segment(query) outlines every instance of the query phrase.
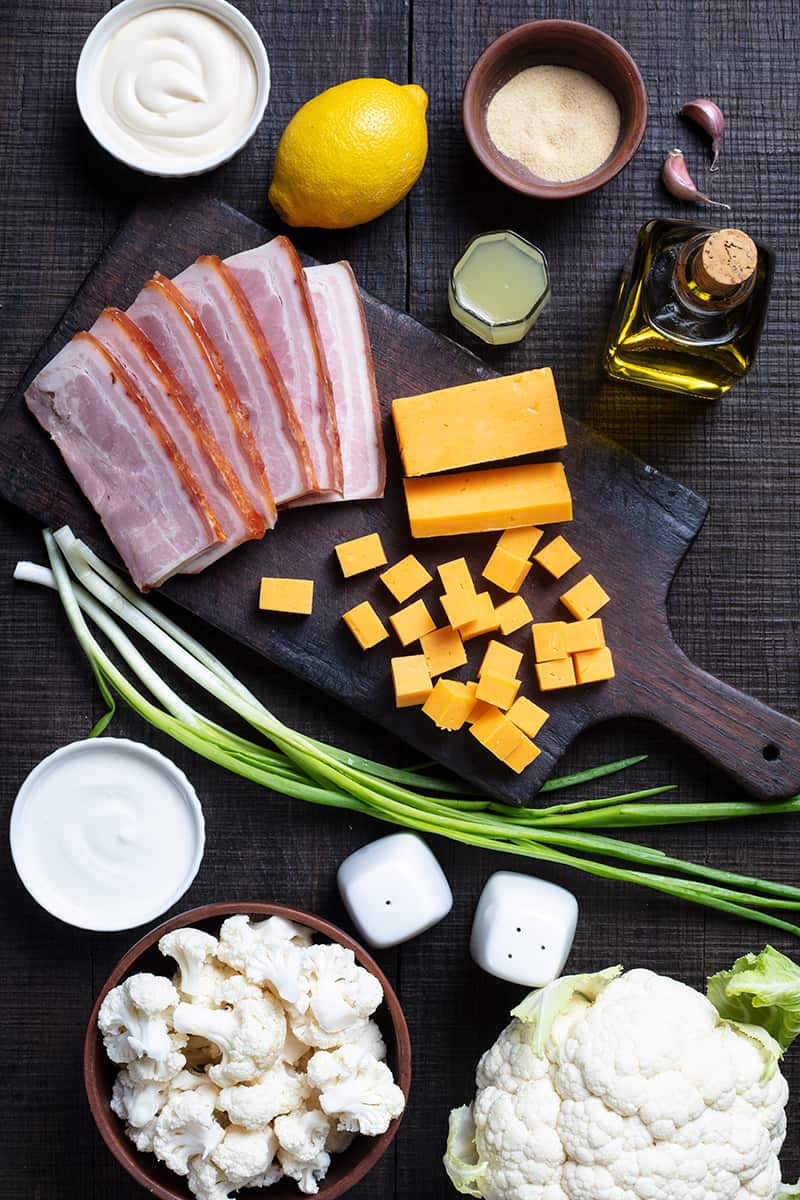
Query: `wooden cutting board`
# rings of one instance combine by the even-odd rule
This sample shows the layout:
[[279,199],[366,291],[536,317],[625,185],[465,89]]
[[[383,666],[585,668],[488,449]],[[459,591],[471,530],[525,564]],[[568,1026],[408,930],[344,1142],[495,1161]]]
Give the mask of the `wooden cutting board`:
[[[566,581],[549,581],[535,565],[523,590],[538,621],[564,617],[557,596],[586,569],[593,572],[613,597],[601,613],[618,674],[612,682],[548,694],[542,702],[552,715],[537,738],[542,755],[518,778],[497,762],[465,732],[443,734],[417,709],[395,710],[388,657],[401,651],[395,639],[362,654],[341,621],[341,612],[368,598],[385,619],[396,607],[374,573],[343,582],[333,551],[334,544],[378,529],[391,563],[413,551],[435,576],[436,563],[465,554],[477,579],[498,535],[411,541],[402,492],[400,463],[389,414],[391,398],[493,376],[493,372],[463,348],[431,332],[409,317],[365,294],[364,300],[382,403],[389,469],[384,502],[329,505],[282,512],[276,530],[257,543],[249,543],[198,576],[172,580],[164,590],[172,599],[288,671],[341,700],[465,778],[510,802],[528,803],[571,742],[585,727],[625,714],[652,719],[679,734],[755,796],[779,799],[800,791],[800,724],[709,675],[686,659],[670,634],[665,603],[672,579],[705,518],[706,504],[700,497],[569,418],[563,459],[574,497],[575,518],[566,533],[584,560]],[[98,261],[0,417],[0,495],[46,525],[68,524],[103,556],[116,559],[99,523],[51,444],[26,410],[21,394],[31,377],[77,330],[89,327],[105,304],[127,307],[153,269],[172,276],[201,253],[231,254],[269,239],[270,233],[231,208],[210,199],[184,198],[138,208]],[[262,614],[256,608],[261,575],[303,576],[315,579],[315,612],[308,618]],[[537,699],[527,629],[509,640],[525,653],[522,691]],[[468,642],[469,664],[458,676],[473,679],[487,639]],[[443,620],[436,583],[422,593],[436,618]]]

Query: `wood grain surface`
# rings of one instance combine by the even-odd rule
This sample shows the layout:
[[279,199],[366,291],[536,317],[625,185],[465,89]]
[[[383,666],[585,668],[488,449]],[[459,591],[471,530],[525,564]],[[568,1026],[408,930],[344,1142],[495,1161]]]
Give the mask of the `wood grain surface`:
[[[710,514],[669,595],[668,608],[675,639],[702,668],[795,717],[799,714],[797,514],[800,509],[797,318],[800,301],[800,252],[796,237],[799,132],[794,5],[778,0],[766,11],[756,0],[668,0],[645,9],[629,0],[468,3],[386,0],[240,0],[269,46],[275,84],[267,117],[254,141],[231,165],[185,186],[187,193],[219,196],[262,223],[275,225],[265,198],[277,137],[298,104],[343,78],[367,74],[419,82],[430,95],[431,156],[408,202],[366,228],[334,234],[302,231],[297,244],[323,261],[348,257],[366,290],[470,348],[502,372],[553,363],[566,409],[709,500]],[[55,598],[10,583],[17,558],[42,558],[38,528],[8,508],[0,525],[0,794],[2,1043],[5,1086],[0,1198],[132,1199],[143,1194],[121,1171],[93,1130],[81,1088],[80,1055],[83,1027],[97,988],[135,936],[86,934],[61,926],[42,913],[23,891],[7,855],[7,812],[24,774],[50,749],[84,735],[101,709],[86,664],[66,632]],[[5,174],[0,216],[0,319],[3,331],[0,395],[7,397],[105,244],[136,202],[161,192],[161,185],[118,169],[89,142],[74,106],[73,75],[81,43],[107,5],[99,0],[7,0],[0,8],[0,147]],[[680,144],[699,183],[708,183],[706,141],[674,114],[695,95],[714,95],[728,116],[724,155],[713,193],[732,202],[735,222],[775,245],[778,263],[769,320],[756,369],[722,403],[710,407],[609,382],[600,374],[600,354],[617,272],[642,221],[656,215],[703,216],[665,196],[657,179],[666,150]],[[460,90],[471,63],[491,37],[532,16],[563,16],[590,21],[620,39],[636,58],[650,92],[651,120],[633,165],[606,188],[585,200],[550,206],[523,201],[484,176],[470,157],[459,123]],[[363,1200],[443,1200],[452,1193],[440,1167],[447,1111],[470,1096],[476,1059],[502,1026],[521,992],[478,971],[466,951],[472,914],[483,882],[497,868],[528,870],[516,860],[433,840],[432,845],[455,890],[455,907],[441,927],[378,959],[397,988],[411,1029],[415,1074],[409,1113],[391,1153],[352,1194]],[[174,758],[195,782],[206,812],[209,842],[201,872],[181,906],[254,896],[309,909],[348,927],[333,881],[337,862],[386,828],[266,794],[165,742],[124,712],[114,731],[156,745]],[[551,867],[540,873],[575,890],[583,912],[569,968],[583,970],[618,961],[671,973],[693,984],[766,940],[764,929]],[[531,337],[518,348],[488,352],[462,334],[446,313],[446,276],[452,260],[474,232],[510,225],[546,249],[554,278],[553,302]],[[393,741],[198,621],[188,624],[286,720],[316,735],[396,762],[404,753]],[[722,799],[737,793],[695,753],[648,723],[624,719],[582,735],[564,762],[570,769],[640,750],[650,757],[621,781],[623,787],[675,782],[685,800]],[[791,817],[755,823],[652,831],[639,839],[701,862],[796,881],[800,836]],[[786,1179],[800,1174],[800,1104],[794,1099],[783,1160]],[[800,1051],[784,1064],[789,1084],[800,1098]],[[797,957],[800,948],[788,935],[769,936],[777,947]],[[612,781],[591,790],[597,796],[620,789]]]

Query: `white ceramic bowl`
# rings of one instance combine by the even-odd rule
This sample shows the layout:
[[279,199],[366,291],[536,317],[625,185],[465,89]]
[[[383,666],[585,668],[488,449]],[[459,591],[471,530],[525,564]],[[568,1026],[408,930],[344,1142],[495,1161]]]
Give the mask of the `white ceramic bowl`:
[[[76,90],[78,106],[83,120],[95,139],[109,154],[129,167],[146,174],[164,178],[176,178],[200,175],[227,162],[244,147],[254,134],[264,115],[270,94],[270,67],[266,49],[255,27],[239,9],[225,0],[122,0],[94,26],[82,48],[76,71]],[[248,51],[254,63],[257,81],[256,100],[251,118],[239,137],[222,149],[204,159],[186,164],[176,160],[174,169],[155,169],[146,162],[132,156],[123,156],[107,142],[95,119],[89,99],[91,77],[100,54],[110,37],[133,17],[164,8],[186,8],[208,14],[228,26],[240,39]]]
[[[53,916],[76,927],[96,931],[119,931],[150,922],[173,906],[192,884],[202,860],[205,842],[205,819],[196,792],[184,773],[164,755],[146,745],[126,739],[100,737],[73,742],[49,754],[29,774],[19,789],[10,818],[10,852],[20,879],[33,898]],[[115,855],[140,833],[142,825],[150,836],[144,854],[150,869],[131,882],[125,876],[125,864],[115,863]],[[106,820],[87,823],[83,800],[96,796]],[[158,801],[171,795],[178,799],[171,825],[164,821]],[[122,898],[119,909],[101,898],[102,888],[113,899]],[[86,893],[95,877],[102,883],[97,895]],[[55,816],[48,792],[57,797],[58,812]],[[139,769],[138,788],[132,786],[132,771]],[[168,867],[159,880],[159,865]]]

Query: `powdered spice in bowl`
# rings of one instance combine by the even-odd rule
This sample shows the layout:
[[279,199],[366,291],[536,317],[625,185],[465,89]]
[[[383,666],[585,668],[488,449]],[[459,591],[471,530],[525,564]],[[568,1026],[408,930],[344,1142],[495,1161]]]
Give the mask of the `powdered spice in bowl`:
[[589,25],[569,20],[534,21],[509,31],[492,43],[475,63],[465,87],[462,109],[465,131],[475,154],[493,175],[519,192],[539,198],[564,199],[589,192],[609,181],[629,162],[642,140],[647,118],[647,96],[639,71],[627,52],[612,38]]

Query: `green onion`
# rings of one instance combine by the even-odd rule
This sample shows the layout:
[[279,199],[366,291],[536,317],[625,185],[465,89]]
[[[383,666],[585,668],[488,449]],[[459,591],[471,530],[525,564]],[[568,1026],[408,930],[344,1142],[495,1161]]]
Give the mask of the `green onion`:
[[[57,589],[67,618],[91,666],[107,708],[91,732],[100,735],[113,717],[118,696],[151,724],[196,753],[234,773],[281,794],[320,805],[354,811],[402,827],[446,837],[465,844],[567,866],[595,876],[643,886],[663,894],[773,926],[800,937],[800,927],[778,916],[774,910],[800,910],[800,888],[672,858],[657,850],[583,829],[650,825],[800,811],[800,798],[779,805],[647,803],[671,788],[664,786],[531,810],[513,808],[483,796],[426,765],[398,769],[325,744],[287,727],[204,646],[138,593],[66,529],[44,535],[51,570],[29,563],[18,564],[14,577]],[[122,626],[255,730],[259,740],[241,736],[196,710],[162,678]],[[635,756],[549,781],[542,790],[551,791],[606,777],[641,762],[645,756]],[[117,656],[112,658],[90,626],[102,634]]]

